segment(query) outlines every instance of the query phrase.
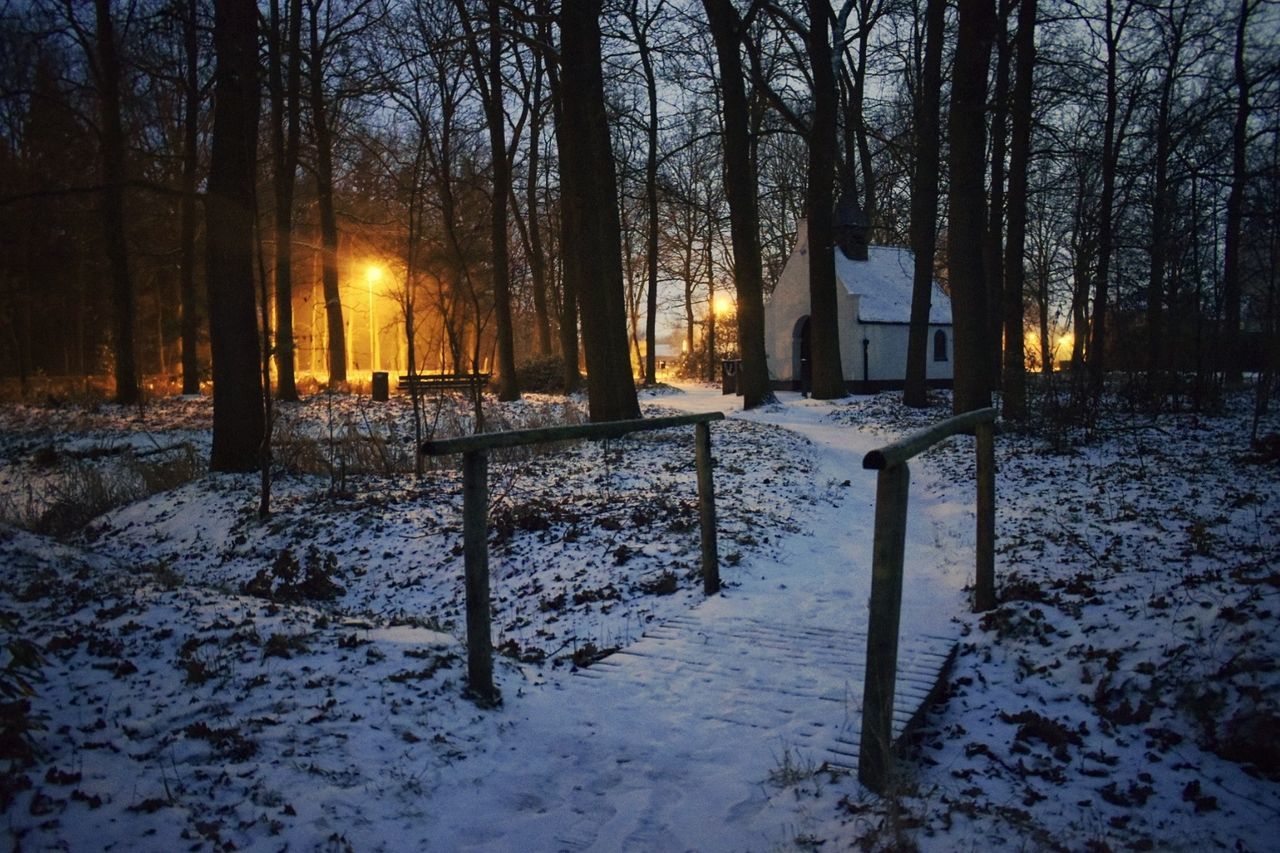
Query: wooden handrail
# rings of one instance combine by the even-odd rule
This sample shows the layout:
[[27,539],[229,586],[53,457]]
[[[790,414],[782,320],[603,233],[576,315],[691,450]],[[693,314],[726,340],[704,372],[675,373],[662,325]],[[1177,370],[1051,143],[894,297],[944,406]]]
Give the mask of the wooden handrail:
[[706,413],[477,434],[457,438],[425,441],[419,447],[420,454],[436,456],[461,454],[463,474],[463,542],[466,600],[466,627],[468,658],[468,693],[481,705],[490,706],[500,703],[501,697],[493,682],[491,611],[488,558],[488,450],[578,439],[601,440],[616,438],[632,433],[695,425],[695,452],[701,536],[701,558],[705,595],[713,595],[720,590],[709,422],[725,419],[722,412]]
[[960,433],[971,433],[980,423],[993,423],[997,415],[997,410],[993,408],[983,408],[958,415],[912,434],[898,441],[867,453],[862,464],[864,469],[881,470],[895,464],[905,462],[942,440]]
[[602,440],[617,438],[634,432],[649,431],[708,422],[725,419],[722,412],[706,413],[538,428],[492,433],[480,433],[454,438],[424,441],[419,451],[425,455],[436,456],[457,454],[475,450],[487,450],[579,439]]
[[877,793],[885,793],[892,785],[893,757],[892,726],[910,475],[907,461],[939,442],[960,433],[976,434],[977,524],[974,611],[984,611],[994,606],[994,531],[995,527],[994,448],[994,422],[998,412],[992,407],[960,414],[864,455],[863,469],[878,470],[871,587],[859,756],[859,780]]

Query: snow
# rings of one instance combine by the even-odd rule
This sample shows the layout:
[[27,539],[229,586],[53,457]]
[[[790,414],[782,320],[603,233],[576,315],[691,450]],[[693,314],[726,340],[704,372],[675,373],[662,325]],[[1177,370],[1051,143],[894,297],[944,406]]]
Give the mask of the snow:
[[[837,276],[849,294],[859,296],[858,320],[865,323],[908,323],[910,319],[914,270],[913,255],[909,249],[889,246],[869,246],[867,261],[851,260],[839,250],[834,251]],[[950,299],[935,281],[932,285],[929,319],[931,325],[946,325],[952,322]]]
[[[839,668],[819,667],[865,624],[875,479],[859,465],[864,452],[946,416],[946,400],[921,413],[903,409],[891,394],[822,403],[783,393],[778,404],[747,413],[716,389],[692,386],[645,400],[645,413],[723,410],[730,418],[712,425],[723,594],[703,600],[698,568],[692,429],[496,457],[491,464],[491,564],[500,708],[484,711],[462,697],[460,477],[448,459],[421,479],[377,473],[411,438],[404,401],[325,396],[282,410],[292,467],[275,481],[272,520],[258,522],[256,476],[209,475],[108,511],[67,542],[0,526],[0,640],[31,639],[45,657],[30,700],[37,753],[25,767],[8,741],[0,794],[11,843],[28,849],[745,850],[913,846],[925,849],[1269,849],[1280,795],[1262,760],[1279,718],[1280,477],[1275,466],[1245,453],[1242,403],[1220,416],[1117,417],[1090,443],[1071,428],[999,436],[997,579],[1004,603],[987,615],[967,612],[973,560],[973,441],[958,437],[913,461],[901,636],[960,643],[954,667],[903,761],[908,775],[892,798],[875,798],[827,761],[812,720],[857,717],[858,708],[799,696],[842,690]],[[185,398],[139,410],[9,407],[0,412],[0,493],[29,520],[66,488],[57,459],[73,448],[189,444],[207,451],[208,401]],[[291,599],[277,570],[283,551],[342,586],[332,600]],[[490,409],[491,423],[513,426],[580,417],[552,398]],[[431,418],[441,430],[467,431],[467,416],[442,406]],[[792,684],[791,704],[768,685]]]

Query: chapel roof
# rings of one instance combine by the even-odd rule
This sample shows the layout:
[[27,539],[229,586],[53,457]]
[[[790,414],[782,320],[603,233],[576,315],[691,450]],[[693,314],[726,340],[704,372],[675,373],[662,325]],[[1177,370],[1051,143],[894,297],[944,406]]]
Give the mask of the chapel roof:
[[[894,323],[910,323],[913,283],[913,253],[907,248],[872,245],[868,247],[867,261],[850,260],[840,251],[834,251],[837,276],[841,284],[849,294],[860,296],[858,315],[861,322]],[[929,318],[931,324],[952,324],[951,300],[934,281]]]

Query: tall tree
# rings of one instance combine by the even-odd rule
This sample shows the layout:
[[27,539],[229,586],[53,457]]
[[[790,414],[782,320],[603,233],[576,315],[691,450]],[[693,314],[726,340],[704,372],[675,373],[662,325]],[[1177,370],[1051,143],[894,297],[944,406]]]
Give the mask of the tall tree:
[[605,421],[640,417],[627,343],[625,303],[616,177],[605,104],[599,19],[603,0],[583,0],[563,6],[561,13],[561,95],[562,117],[558,130],[562,191],[566,288],[573,288],[581,306],[582,339],[587,365],[590,420]]
[[202,90],[199,74],[198,0],[186,0],[181,5],[183,44],[183,125],[180,224],[180,290],[183,394],[196,394],[200,393],[200,373],[198,352],[199,332],[199,317],[195,268],[197,260],[196,231],[197,172],[199,167],[199,125]]
[[645,172],[646,250],[646,271],[647,275],[644,383],[649,386],[656,382],[656,332],[658,297],[658,240],[659,234],[658,211],[658,152],[659,142],[658,84],[650,32],[665,4],[663,0],[658,0],[642,14],[638,3],[634,0],[626,8],[625,13],[632,27],[632,33],[644,74],[647,110],[645,132],[646,149]]
[[[578,253],[565,248],[572,247],[577,224],[562,203],[560,222],[561,292],[558,329],[565,390],[569,394],[579,389],[581,384],[579,338],[579,296],[576,288],[582,276],[577,267]],[[561,70],[563,58],[546,55],[546,68],[548,84],[551,92],[553,120],[559,153],[563,155],[560,140],[574,132],[567,124]],[[552,0],[534,0],[535,12],[538,18],[538,43],[548,46],[552,44]],[[565,184],[562,173],[561,196],[565,196]]]
[[315,149],[315,178],[321,237],[321,272],[327,324],[328,352],[328,380],[331,385],[347,381],[346,344],[337,255],[338,235],[334,196],[333,137],[330,114],[333,108],[326,95],[324,84],[325,66],[333,32],[327,28],[322,39],[320,29],[321,6],[328,10],[330,0],[308,0],[309,14],[309,46],[308,59],[311,124]]
[[808,27],[806,37],[806,52],[812,76],[813,117],[809,137],[806,213],[808,219],[810,319],[812,363],[812,394],[815,399],[834,399],[847,395],[842,369],[837,312],[837,284],[834,259],[833,190],[837,144],[837,92],[830,24],[831,12],[829,0],[808,0]]
[[928,326],[934,277],[933,265],[936,248],[940,134],[940,100],[943,42],[946,6],[945,0],[927,0],[925,9],[924,44],[914,106],[914,168],[912,177],[910,238],[913,255],[913,288],[903,404],[918,408],[927,406],[926,375],[929,340]]
[[502,70],[503,54],[501,8],[500,0],[486,0],[487,29],[485,50],[481,50],[480,35],[473,26],[464,0],[455,0],[484,110],[489,134],[492,183],[490,215],[490,264],[495,314],[498,384],[498,398],[504,402],[520,398],[515,367],[508,248],[508,197],[512,189],[511,168],[506,139],[507,127]]
[[1231,180],[1227,202],[1224,244],[1222,335],[1222,353],[1227,381],[1238,382],[1241,375],[1240,331],[1241,311],[1241,266],[1240,262],[1245,191],[1248,179],[1247,146],[1251,111],[1251,78],[1246,59],[1248,27],[1253,14],[1265,0],[1240,0],[1234,31],[1234,47],[1232,55],[1233,80],[1235,91],[1235,110],[1231,140]]
[[987,338],[993,389],[1000,386],[1002,354],[1004,271],[1002,262],[1004,233],[1006,159],[1008,142],[1009,84],[1011,59],[1008,33],[1009,19],[1013,6],[1011,0],[997,0],[997,17],[994,46],[996,56],[990,111],[990,167],[987,211],[988,221],[984,236],[984,271],[987,281],[988,330]]
[[1026,403],[1024,336],[1024,304],[1028,177],[1030,163],[1033,114],[1033,78],[1035,62],[1035,32],[1038,0],[1018,0],[1018,28],[1014,39],[1015,73],[1010,111],[1012,128],[1007,203],[1007,237],[1004,248],[1003,326],[1004,330],[1003,399],[1005,416],[1014,419],[1026,417]]
[[1101,392],[1104,380],[1111,270],[1115,246],[1115,213],[1119,163],[1128,117],[1120,117],[1120,84],[1119,65],[1122,39],[1136,8],[1132,2],[1124,2],[1123,8],[1117,9],[1115,0],[1104,0],[1103,28],[1104,58],[1104,118],[1101,165],[1101,195],[1098,206],[1098,247],[1097,264],[1094,274],[1094,292],[1089,344],[1088,370],[1091,390],[1095,395]]
[[836,66],[842,69],[847,66],[849,80],[847,102],[845,113],[846,161],[844,165],[846,178],[851,180],[854,173],[853,152],[856,148],[858,167],[861,173],[863,209],[873,229],[879,217],[879,206],[870,143],[871,132],[866,119],[865,109],[871,35],[877,23],[888,12],[889,4],[883,0],[844,0],[836,17],[833,35],[837,43],[844,44],[848,19],[855,10],[858,14],[858,25],[852,39],[852,53],[847,62]]
[[534,352],[540,356],[549,356],[552,352],[550,316],[547,295],[550,274],[545,240],[544,240],[539,188],[542,174],[542,132],[547,123],[548,106],[544,97],[547,61],[542,50],[533,50],[531,58],[533,65],[527,93],[530,112],[526,183],[525,188],[526,213],[522,218],[516,205],[517,219],[529,261],[534,313]]
[[953,407],[957,414],[991,405],[986,281],[983,266],[985,123],[987,72],[996,27],[995,0],[959,0],[957,40],[954,62],[949,130],[950,151],[949,164],[951,187],[948,224],[948,250],[955,343],[954,388]]
[[296,401],[298,396],[295,378],[295,342],[292,317],[293,285],[292,267],[294,218],[293,205],[301,135],[301,84],[302,62],[301,42],[302,0],[288,0],[287,10],[282,19],[279,0],[270,0],[269,17],[268,75],[271,107],[271,152],[273,168],[275,243],[275,277],[277,394],[281,400]]
[[730,0],[703,0],[717,53],[722,97],[722,128],[725,163],[724,188],[729,207],[737,306],[738,340],[742,363],[739,382],[745,410],[774,400],[770,390],[764,338],[763,284],[757,195],[758,181],[751,153],[748,106],[740,55],[743,24]]
[[251,471],[257,468],[265,428],[260,374],[253,270],[255,210],[256,145],[259,103],[257,40],[257,8],[254,0],[215,0],[214,45],[216,60],[214,125],[206,204],[207,278],[213,381],[213,432],[210,468],[216,471]]
[[121,64],[110,0],[94,0],[96,29],[94,69],[98,86],[103,187],[101,205],[104,244],[108,260],[112,293],[114,374],[116,387],[115,400],[121,404],[132,404],[139,400],[139,383],[135,344],[135,300],[129,266],[124,197],[127,177],[126,168],[125,136],[121,112]]

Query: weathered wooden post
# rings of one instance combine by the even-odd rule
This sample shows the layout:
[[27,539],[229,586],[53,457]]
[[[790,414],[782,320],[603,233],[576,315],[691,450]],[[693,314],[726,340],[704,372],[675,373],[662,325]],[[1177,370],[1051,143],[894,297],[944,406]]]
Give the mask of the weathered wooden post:
[[974,612],[982,612],[995,607],[994,562],[995,522],[995,485],[994,430],[993,423],[989,421],[975,425],[977,494],[976,499],[976,563],[974,605]]
[[908,461],[940,441],[958,433],[974,431],[977,448],[977,566],[975,586],[975,610],[986,609],[994,605],[994,409],[987,408],[958,415],[866,454],[862,467],[878,471],[870,605],[859,758],[859,780],[871,790],[884,794],[891,784],[893,773],[893,717],[900,608],[902,596],[909,479]]
[[907,462],[899,462],[880,470],[877,479],[872,575],[861,732],[859,754],[859,780],[874,792],[884,793],[892,774],[893,748],[892,728],[900,610],[903,582],[903,568],[910,474]]
[[436,456],[459,454],[463,455],[463,539],[466,603],[466,634],[468,650],[468,693],[482,705],[497,705],[502,699],[494,684],[487,540],[488,523],[487,454],[489,450],[577,439],[604,440],[638,432],[696,424],[696,459],[701,529],[701,554],[705,591],[709,596],[719,590],[716,527],[709,421],[724,419],[723,412],[704,413],[480,434],[421,442],[418,454]]
[[493,652],[490,619],[490,599],[487,536],[488,491],[487,486],[488,455],[485,449],[467,451],[462,454],[463,476],[463,534],[466,604],[466,631],[468,655],[468,691],[480,704],[496,705],[501,700],[493,682]]
[[716,527],[716,516],[712,468],[713,464],[709,423],[702,421],[695,424],[695,455],[698,487],[701,542],[701,560],[704,583],[704,593],[709,596],[717,593],[720,587]]

